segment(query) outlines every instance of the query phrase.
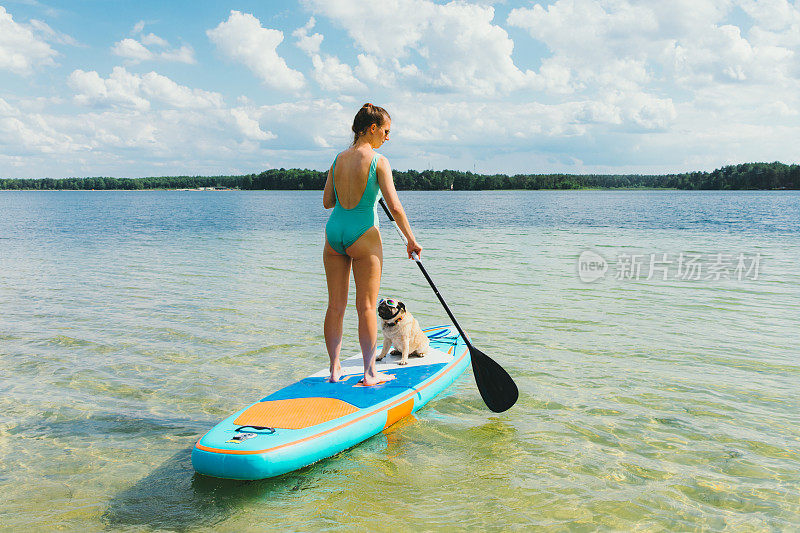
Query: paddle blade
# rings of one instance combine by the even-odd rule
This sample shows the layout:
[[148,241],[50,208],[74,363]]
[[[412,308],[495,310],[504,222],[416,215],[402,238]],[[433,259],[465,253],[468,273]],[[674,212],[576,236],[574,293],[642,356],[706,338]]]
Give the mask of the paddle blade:
[[473,346],[470,346],[470,352],[473,372],[478,389],[485,403],[491,411],[498,413],[506,411],[516,403],[519,395],[518,389],[515,383],[508,373],[497,363],[488,356]]

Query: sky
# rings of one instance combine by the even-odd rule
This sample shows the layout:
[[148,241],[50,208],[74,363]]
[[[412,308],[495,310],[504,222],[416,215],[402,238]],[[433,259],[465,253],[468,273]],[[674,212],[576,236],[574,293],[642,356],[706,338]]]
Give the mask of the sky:
[[388,0],[373,2],[347,0],[193,1],[0,0],[0,178],[250,174],[273,168],[328,169],[336,153],[349,147],[353,116],[366,101],[386,108],[392,116],[391,138],[380,150],[397,170],[453,169],[489,173],[662,173],[712,169],[729,164],[754,161],[798,162],[800,141],[800,0],[636,0],[476,1]]

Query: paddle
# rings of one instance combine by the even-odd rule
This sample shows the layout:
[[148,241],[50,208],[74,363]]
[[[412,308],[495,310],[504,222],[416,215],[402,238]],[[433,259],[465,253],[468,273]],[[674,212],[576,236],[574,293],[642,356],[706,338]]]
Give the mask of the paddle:
[[[428,282],[463,339],[466,343],[470,351],[473,373],[479,391],[486,405],[494,412],[504,412],[513,406],[517,400],[519,395],[517,386],[508,373],[497,363],[488,356],[473,346],[449,308],[416,253],[412,253],[412,257]],[[382,198],[379,202],[405,244],[407,244],[407,239],[400,229]]]

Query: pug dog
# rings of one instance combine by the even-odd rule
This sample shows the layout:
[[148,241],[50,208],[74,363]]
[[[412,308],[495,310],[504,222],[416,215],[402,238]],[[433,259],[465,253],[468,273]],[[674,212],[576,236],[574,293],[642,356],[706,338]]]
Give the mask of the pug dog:
[[408,365],[408,355],[415,355],[421,357],[429,350],[429,339],[422,331],[416,319],[407,311],[403,302],[392,299],[381,299],[378,308],[378,313],[383,322],[382,329],[384,340],[381,354],[375,360],[381,361],[389,351],[392,346],[396,349],[392,354],[401,354],[399,365]]

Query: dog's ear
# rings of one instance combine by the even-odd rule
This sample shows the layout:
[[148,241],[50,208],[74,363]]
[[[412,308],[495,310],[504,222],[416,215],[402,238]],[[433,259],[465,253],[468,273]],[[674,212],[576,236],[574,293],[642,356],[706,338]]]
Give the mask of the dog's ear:
[[405,306],[403,302],[398,301],[397,307],[400,309],[402,309],[404,311],[406,310]]

